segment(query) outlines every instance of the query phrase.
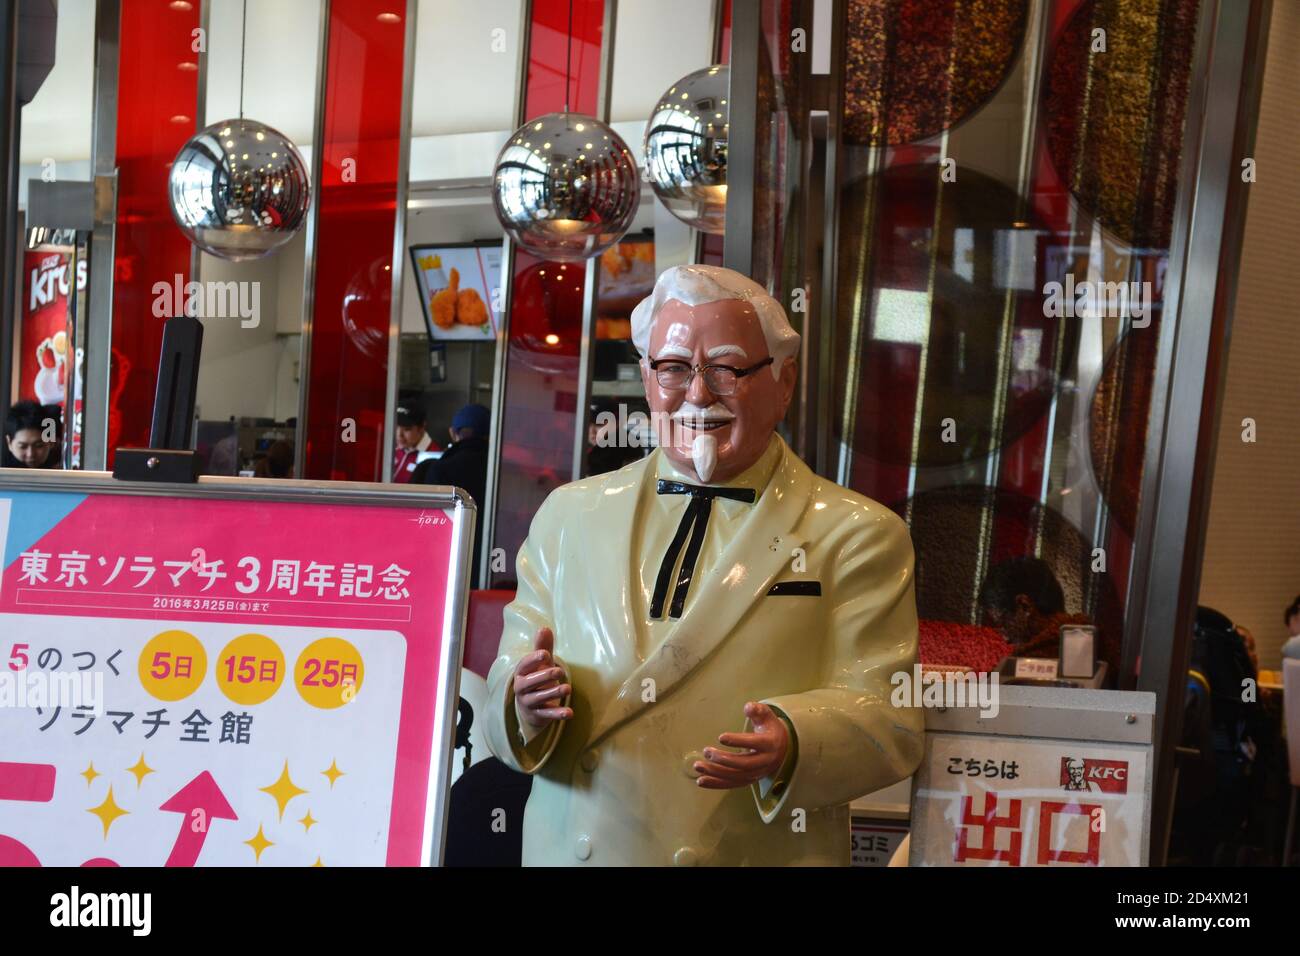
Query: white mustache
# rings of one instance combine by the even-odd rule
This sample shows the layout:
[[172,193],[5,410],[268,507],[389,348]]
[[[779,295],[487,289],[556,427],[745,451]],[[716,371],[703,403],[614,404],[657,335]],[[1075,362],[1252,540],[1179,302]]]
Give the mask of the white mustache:
[[689,402],[684,402],[671,416],[671,420],[675,421],[692,420],[704,422],[727,421],[734,420],[735,415],[720,403],[715,403],[705,408],[698,407]]

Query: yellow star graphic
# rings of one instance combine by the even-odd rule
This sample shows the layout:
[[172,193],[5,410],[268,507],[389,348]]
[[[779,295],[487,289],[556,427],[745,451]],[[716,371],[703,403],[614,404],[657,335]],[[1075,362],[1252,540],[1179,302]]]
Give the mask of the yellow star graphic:
[[86,770],[80,774],[82,776],[86,778],[88,787],[93,783],[93,779],[101,775],[93,768],[93,760]]
[[262,825],[259,823],[259,828],[254,837],[244,843],[252,848],[255,853],[255,862],[260,863],[260,856],[263,851],[269,847],[275,844],[265,837]]
[[129,813],[115,803],[111,783],[107,795],[103,802],[97,807],[86,810],[100,818],[103,827],[105,839],[107,838],[110,826],[118,818]]
[[281,774],[278,780],[274,784],[259,789],[273,797],[277,802],[279,809],[279,817],[281,821],[287,805],[294,796],[309,792],[295,785],[290,778],[287,759]]
[[331,790],[337,779],[346,774],[337,768],[336,761],[332,760],[331,767],[321,773],[326,776],[330,780]]
[[310,866],[315,867],[325,867],[321,859],[318,855],[317,861]]
[[309,810],[304,818],[299,819],[298,822],[304,825],[305,831],[309,831],[311,826],[319,822],[312,817]]
[[151,773],[156,772],[148,766],[142,753],[140,758],[134,766],[127,770],[136,776],[138,789],[142,784],[144,777]]

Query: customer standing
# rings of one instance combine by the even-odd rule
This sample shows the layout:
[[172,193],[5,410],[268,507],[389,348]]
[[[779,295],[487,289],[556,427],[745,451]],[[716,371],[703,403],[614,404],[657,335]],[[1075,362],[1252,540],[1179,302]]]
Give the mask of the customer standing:
[[475,558],[472,562],[471,588],[479,587],[478,557],[482,540],[482,531],[485,523],[482,510],[485,494],[489,448],[488,441],[490,414],[487,408],[477,403],[463,406],[454,416],[449,432],[451,443],[440,458],[421,464],[413,481],[424,484],[457,486],[468,492],[479,509],[476,525],[474,551]]

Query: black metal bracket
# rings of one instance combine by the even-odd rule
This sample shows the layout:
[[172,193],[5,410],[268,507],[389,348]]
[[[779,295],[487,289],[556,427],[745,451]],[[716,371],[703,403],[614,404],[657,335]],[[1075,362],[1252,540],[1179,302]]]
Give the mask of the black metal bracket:
[[200,469],[200,459],[189,446],[196,401],[198,370],[203,334],[202,324],[194,317],[181,315],[170,318],[165,322],[150,439],[150,449],[118,448],[115,455],[114,477],[121,480],[195,483]]

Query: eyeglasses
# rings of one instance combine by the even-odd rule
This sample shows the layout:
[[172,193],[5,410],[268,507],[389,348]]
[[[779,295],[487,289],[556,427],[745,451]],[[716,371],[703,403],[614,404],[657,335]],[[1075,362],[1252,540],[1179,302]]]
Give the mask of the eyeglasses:
[[746,368],[737,368],[725,365],[714,365],[694,366],[678,360],[666,359],[655,360],[650,363],[650,368],[655,371],[659,386],[669,390],[688,390],[695,375],[702,374],[705,386],[713,395],[726,396],[734,393],[739,379],[772,364],[775,358],[769,357],[754,365]]

